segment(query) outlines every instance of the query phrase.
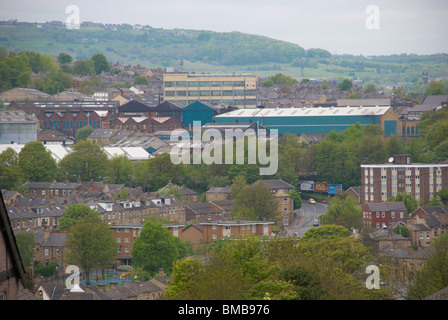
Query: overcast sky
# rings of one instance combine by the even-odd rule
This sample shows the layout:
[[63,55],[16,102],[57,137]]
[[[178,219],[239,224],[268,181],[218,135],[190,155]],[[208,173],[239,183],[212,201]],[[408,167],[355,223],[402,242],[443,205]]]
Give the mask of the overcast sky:
[[[238,31],[251,34],[261,35],[298,44],[304,48],[323,48],[334,54],[376,55],[409,53],[430,54],[443,52],[448,53],[448,0],[442,0],[310,0],[306,1],[292,0],[178,0],[162,1],[112,0],[108,1],[98,0],[0,0],[0,20],[16,19],[20,21],[41,22],[56,20],[65,22],[69,16],[66,12],[67,5],[75,5],[79,8],[80,20],[107,23],[123,23],[148,25],[157,28],[173,28],[207,30],[222,32]],[[370,5],[375,6],[378,10],[365,12]]]

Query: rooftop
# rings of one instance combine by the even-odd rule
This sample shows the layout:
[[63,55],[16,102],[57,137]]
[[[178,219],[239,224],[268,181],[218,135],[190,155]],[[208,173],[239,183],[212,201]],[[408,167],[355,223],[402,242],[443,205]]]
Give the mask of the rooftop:
[[298,108],[267,108],[243,109],[232,111],[222,114],[216,116],[216,118],[250,117],[306,117],[329,116],[358,116],[381,115],[385,114],[391,107],[389,106],[377,106],[375,107],[334,107]]

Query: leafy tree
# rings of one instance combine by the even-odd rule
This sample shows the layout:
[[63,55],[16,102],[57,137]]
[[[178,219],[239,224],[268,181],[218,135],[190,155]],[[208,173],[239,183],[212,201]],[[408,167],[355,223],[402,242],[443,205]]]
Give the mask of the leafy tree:
[[132,251],[132,258],[136,266],[143,267],[143,270],[151,275],[156,274],[161,267],[169,274],[171,273],[173,262],[186,256],[187,251],[184,243],[176,241],[174,236],[159,222],[147,221],[141,231],[139,236],[135,240]]
[[447,93],[446,91],[445,84],[441,81],[434,81],[434,80],[429,82],[425,91],[425,95],[443,95]]
[[328,84],[327,83],[323,83],[321,86],[321,89],[324,90],[329,90],[330,88]]
[[64,53],[60,53],[58,56],[58,61],[62,64],[67,64],[73,61],[73,58],[68,54]]
[[423,267],[419,270],[417,270],[414,280],[408,291],[407,298],[409,300],[420,300],[448,286],[448,235],[446,232],[439,235],[439,236],[431,245],[432,250]]
[[448,187],[446,188],[440,189],[437,193],[437,194],[440,198],[441,202],[445,205],[448,205]]
[[435,160],[438,161],[443,161],[447,159],[448,159],[448,140],[445,140],[439,144],[434,148]]
[[59,230],[64,231],[69,231],[72,226],[81,220],[90,216],[92,216],[97,219],[99,216],[97,212],[86,205],[82,204],[73,204],[68,206],[66,210],[64,211],[62,216],[59,222]]
[[95,64],[94,61],[89,59],[90,60],[77,60],[74,65],[73,69],[73,73],[79,75],[87,76],[91,75],[92,76],[96,74]]
[[185,167],[183,164],[175,165],[171,162],[169,153],[165,153],[158,156],[142,162],[136,167],[136,184],[149,191],[157,191],[166,185],[170,182],[177,184],[183,184],[181,183],[176,183],[183,180],[185,176]]
[[349,79],[343,79],[343,81],[342,82],[338,84],[338,89],[339,87],[340,91],[349,91],[352,87],[353,85],[351,80]]
[[348,97],[345,98],[350,99],[360,99],[361,97],[359,93],[352,93],[346,96]]
[[397,195],[389,198],[388,200],[387,198],[387,202],[400,202],[402,201],[406,207],[409,214],[412,214],[418,207],[418,203],[413,197],[411,194],[405,191],[402,193],[397,193]]
[[296,190],[290,190],[285,192],[291,196],[293,201],[294,201],[294,209],[300,209],[302,206],[302,200],[298,191]]
[[158,194],[168,196],[173,195],[178,199],[182,201],[184,201],[184,197],[181,192],[180,189],[180,187],[176,185],[172,185],[170,186],[166,186],[161,189],[160,188],[157,192]]
[[0,62],[0,91],[8,90],[14,87],[26,87],[31,79],[31,73],[32,71],[29,64],[29,57],[24,53],[22,52],[12,57],[8,57],[1,61]]
[[44,78],[45,84],[43,90],[45,92],[52,95],[73,87],[73,77],[69,74],[62,72],[51,72]]
[[279,205],[278,201],[263,181],[258,181],[250,185],[243,187],[234,199],[234,202],[232,208],[232,212],[238,213],[237,212],[246,214],[254,212],[255,216],[251,215],[248,217],[241,217],[245,219],[253,219],[254,217],[258,220],[262,220],[264,219],[272,221],[276,221],[280,218]]
[[75,136],[76,141],[78,142],[87,140],[87,139],[94,131],[94,129],[89,125],[78,130]]
[[375,84],[369,83],[366,84],[365,92],[368,93],[376,93],[377,91]]
[[243,189],[243,188],[247,187],[246,178],[245,180],[244,176],[236,176],[233,180],[233,182],[231,186],[230,187],[231,191],[230,193],[230,197],[233,199],[237,198],[240,193]]
[[408,228],[407,228],[403,226],[399,226],[399,225],[395,227],[392,231],[397,234],[401,234],[403,237],[408,238],[409,236],[409,232]]
[[337,196],[332,198],[326,214],[320,217],[320,221],[324,224],[337,224],[349,228],[353,227],[356,228],[360,228],[362,224],[362,211],[356,199],[350,196],[341,197]]
[[28,232],[20,232],[16,234],[15,233],[15,237],[20,255],[23,265],[25,268],[29,268],[33,262],[33,259],[35,251],[35,242],[34,233],[32,232],[26,233]]
[[148,85],[148,81],[146,77],[144,76],[139,76],[135,77],[134,81],[134,85]]
[[0,189],[7,189],[12,190],[24,183],[24,178],[22,170],[19,164],[19,158],[17,153],[13,148],[8,148],[0,154]]
[[281,279],[293,285],[294,290],[297,294],[296,300],[326,300],[331,298],[328,292],[322,287],[321,282],[318,276],[307,270],[302,266],[298,265],[295,265],[281,271],[280,276]]
[[72,151],[61,160],[59,164],[62,173],[72,179],[71,180],[80,178],[83,181],[88,181],[92,180],[99,181],[105,177],[108,160],[107,156],[100,146],[90,141],[82,141],[75,144]]
[[107,179],[110,183],[121,184],[129,184],[133,182],[135,170],[133,163],[125,156],[119,155],[120,156],[115,156],[109,159],[106,172]]
[[28,143],[23,147],[19,153],[18,157],[18,164],[22,171],[24,175],[25,179],[28,179],[33,182],[37,182],[50,181],[54,178],[56,178],[57,172],[57,164],[50,151],[47,151],[45,147],[41,141],[34,141]]
[[350,231],[346,227],[337,225],[324,225],[318,228],[312,228],[307,230],[301,239],[303,240],[318,239],[336,239],[342,237],[347,237],[351,235]]
[[105,72],[109,72],[110,70],[110,65],[106,58],[103,54],[99,53],[95,53],[91,58],[94,64],[95,73],[98,74],[99,74],[104,71]]
[[70,227],[70,233],[67,234],[66,245],[69,250],[67,257],[70,263],[77,265],[83,270],[86,276],[90,276],[90,271],[96,268],[105,268],[111,266],[115,259],[118,245],[113,234],[113,232],[109,225],[98,217],[93,215],[89,215],[74,224]]

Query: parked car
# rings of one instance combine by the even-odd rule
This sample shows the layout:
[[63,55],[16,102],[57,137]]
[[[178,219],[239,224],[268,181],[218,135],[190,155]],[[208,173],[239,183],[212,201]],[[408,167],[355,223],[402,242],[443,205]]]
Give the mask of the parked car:
[[318,219],[314,219],[313,222],[313,226],[319,226],[319,220]]
[[314,198],[311,198],[307,201],[311,204],[315,204],[316,202]]

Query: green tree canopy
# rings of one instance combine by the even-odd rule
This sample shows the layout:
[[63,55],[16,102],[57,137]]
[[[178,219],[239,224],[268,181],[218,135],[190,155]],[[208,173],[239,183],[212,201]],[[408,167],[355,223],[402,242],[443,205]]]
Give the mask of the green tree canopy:
[[343,81],[342,82],[338,84],[338,86],[341,92],[342,91],[349,91],[352,87],[353,85],[351,80],[349,79],[343,79]]
[[23,147],[19,153],[18,163],[24,175],[25,179],[28,179],[33,182],[39,182],[50,181],[56,177],[57,173],[57,165],[55,160],[52,156],[50,151],[47,151],[45,147],[41,141],[34,141],[28,143]]
[[362,211],[357,200],[353,197],[349,196],[341,197],[342,196],[332,197],[326,214],[322,215],[320,218],[321,223],[326,224],[337,224],[343,226],[347,228],[360,228],[362,224]]
[[19,157],[16,151],[12,148],[8,148],[1,153],[0,154],[0,188],[12,190],[23,184],[24,180],[24,176],[21,168],[19,165]]
[[177,260],[185,257],[188,252],[186,245],[182,242],[178,242],[172,234],[163,226],[161,222],[147,221],[143,227],[139,235],[135,240],[132,250],[132,258],[135,265],[139,267],[143,267],[143,270],[152,276],[155,275],[161,267],[169,274],[171,273],[173,262]]
[[87,140],[88,136],[90,136],[94,131],[94,129],[89,125],[78,130],[75,136],[76,141],[78,142]]
[[93,142],[89,141],[82,141],[75,144],[71,153],[65,156],[60,162],[60,166],[62,174],[68,177],[72,180],[81,179],[81,181],[89,181],[91,180],[98,181],[104,178],[105,176],[108,163],[108,159],[106,154],[102,149],[102,148]]
[[412,284],[410,287],[406,298],[409,300],[420,300],[448,286],[448,233],[446,232],[440,234],[438,238],[432,243],[430,247],[433,250],[424,257],[427,259],[424,265],[421,269],[416,271],[416,274]]
[[234,199],[234,202],[232,206],[232,214],[236,215],[236,218],[251,220],[255,219],[258,220],[278,221],[280,218],[279,204],[275,196],[267,187],[263,181],[256,181],[255,183],[246,186],[241,189]]
[[98,213],[92,209],[88,206],[83,204],[73,204],[69,206],[63,213],[63,215],[59,222],[59,229],[62,231],[69,231],[72,226],[81,220],[87,217],[92,216],[96,218],[99,217]]
[[111,228],[106,222],[100,220],[99,216],[89,215],[79,220],[70,227],[70,233],[67,234],[66,245],[69,250],[66,257],[71,264],[78,265],[88,278],[90,271],[96,268],[105,268],[110,267],[115,260],[118,246]]
[[68,54],[64,53],[60,53],[58,56],[58,60],[61,64],[65,64],[69,63],[73,61],[73,58]]
[[107,181],[111,183],[120,184],[125,184],[129,185],[134,181],[135,169],[134,164],[126,156],[122,155],[118,155],[113,157],[109,159],[106,173],[107,177]]
[[91,58],[94,64],[95,73],[98,74],[99,74],[104,71],[105,72],[109,72],[110,70],[110,64],[107,60],[107,59],[104,55],[100,53],[95,53]]
[[312,228],[307,230],[301,239],[303,240],[318,239],[336,239],[342,237],[347,237],[351,234],[350,230],[343,226],[337,225],[324,225],[318,228]]

